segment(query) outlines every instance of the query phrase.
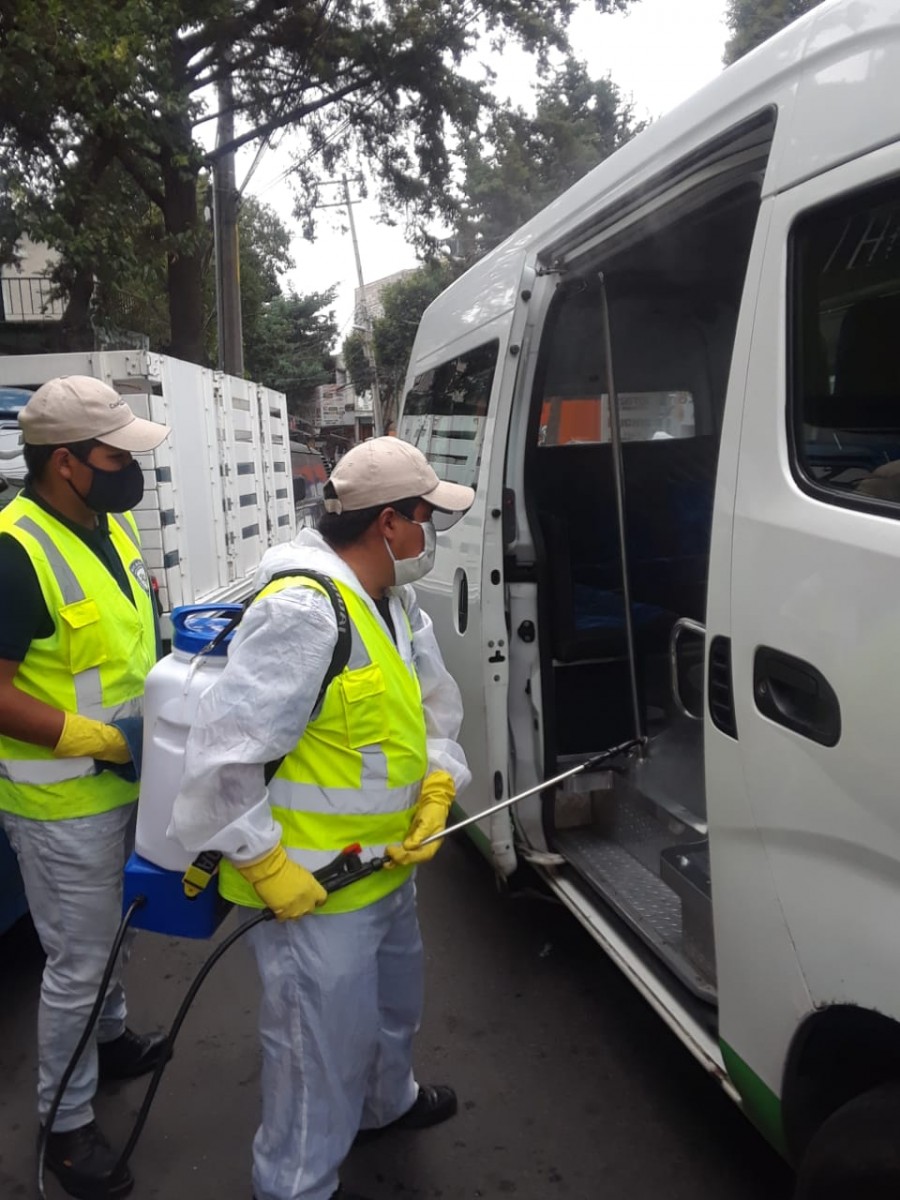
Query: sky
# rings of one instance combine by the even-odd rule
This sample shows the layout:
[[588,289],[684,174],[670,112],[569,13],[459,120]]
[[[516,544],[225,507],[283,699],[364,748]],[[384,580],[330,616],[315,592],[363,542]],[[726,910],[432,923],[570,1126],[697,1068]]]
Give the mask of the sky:
[[[725,0],[638,0],[627,14],[598,15],[591,0],[582,0],[570,25],[570,39],[595,78],[608,74],[634,106],[636,118],[659,118],[720,73],[727,32],[724,23]],[[316,243],[308,243],[298,232],[290,250],[297,266],[283,278],[299,292],[321,291],[337,283],[336,311],[341,341],[350,332],[357,275],[351,239],[346,229],[346,216],[334,208],[319,211]],[[391,227],[377,221],[377,205],[371,200],[353,206],[364,279],[367,284],[393,272],[418,265],[412,249],[404,242],[402,225]],[[289,162],[285,141],[266,151],[245,190],[273,207],[290,230],[295,227],[290,186],[282,176]],[[527,55],[506,52],[498,65],[498,93],[528,107],[532,72]],[[241,184],[253,158],[252,148],[238,156],[237,179]]]

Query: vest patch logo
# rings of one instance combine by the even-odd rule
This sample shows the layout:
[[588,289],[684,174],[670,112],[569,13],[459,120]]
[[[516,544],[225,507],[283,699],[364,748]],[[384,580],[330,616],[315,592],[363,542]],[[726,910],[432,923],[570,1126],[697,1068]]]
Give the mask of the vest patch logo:
[[133,561],[130,565],[130,572],[143,590],[149,594],[150,588],[149,580],[145,565],[142,559],[138,558]]

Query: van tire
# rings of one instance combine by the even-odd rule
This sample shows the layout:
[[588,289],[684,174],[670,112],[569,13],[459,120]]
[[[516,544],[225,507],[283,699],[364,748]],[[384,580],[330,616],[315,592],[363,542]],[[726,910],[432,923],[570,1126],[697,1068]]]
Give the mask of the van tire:
[[810,1140],[800,1164],[794,1200],[894,1200],[900,1196],[900,1083],[892,1082],[859,1095],[833,1112],[822,1124]]

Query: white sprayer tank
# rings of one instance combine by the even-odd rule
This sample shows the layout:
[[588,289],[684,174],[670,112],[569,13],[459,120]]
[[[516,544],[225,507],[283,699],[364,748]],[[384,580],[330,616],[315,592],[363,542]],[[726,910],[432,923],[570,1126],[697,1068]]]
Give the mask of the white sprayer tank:
[[200,698],[225,665],[230,633],[212,652],[201,653],[232,618],[242,611],[241,605],[193,605],[177,607],[172,612],[173,650],[155,665],[148,674],[145,686],[142,773],[138,806],[135,849],[139,856],[164,869],[184,871],[195,857],[166,835],[183,772],[185,746]]

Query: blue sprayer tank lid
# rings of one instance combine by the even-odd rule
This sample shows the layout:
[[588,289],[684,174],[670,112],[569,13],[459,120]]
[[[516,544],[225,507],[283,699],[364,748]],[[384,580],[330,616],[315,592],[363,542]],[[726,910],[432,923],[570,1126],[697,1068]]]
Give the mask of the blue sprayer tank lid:
[[[232,619],[242,613],[243,606],[239,604],[221,604],[217,605],[187,605],[175,607],[172,612],[173,648],[193,656],[203,650]],[[210,654],[214,656],[225,656],[232,636],[232,630]]]

